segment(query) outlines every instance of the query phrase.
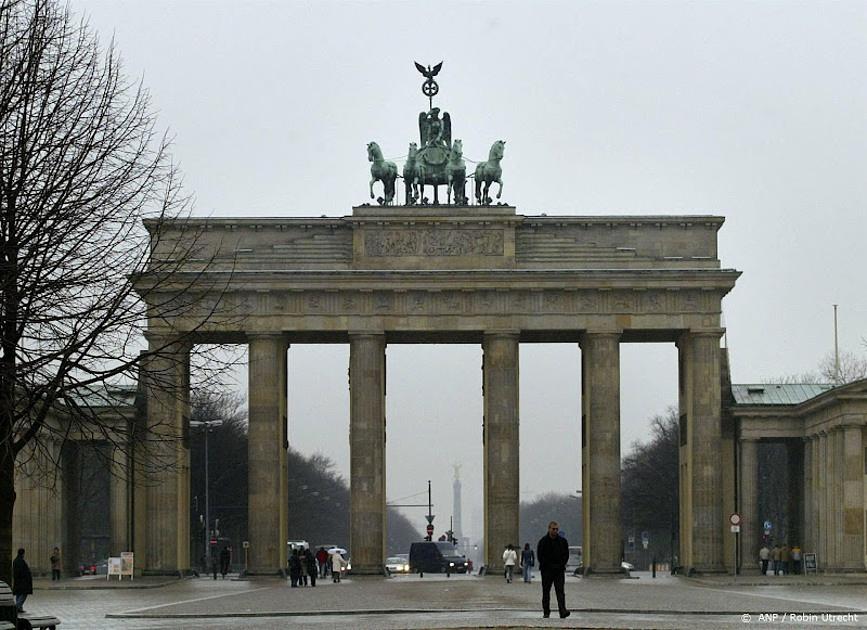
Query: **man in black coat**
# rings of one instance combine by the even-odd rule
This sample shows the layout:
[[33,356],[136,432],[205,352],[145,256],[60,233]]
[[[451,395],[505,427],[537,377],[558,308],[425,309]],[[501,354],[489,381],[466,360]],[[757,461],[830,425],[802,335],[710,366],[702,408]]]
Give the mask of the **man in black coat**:
[[566,608],[564,587],[565,577],[565,569],[569,556],[568,541],[559,535],[559,524],[555,521],[551,521],[548,526],[548,533],[538,542],[536,557],[539,563],[542,586],[542,599],[543,617],[550,618],[550,590],[553,583],[557,600],[560,618],[567,618],[571,612]]
[[13,571],[13,584],[12,591],[15,598],[16,607],[19,613],[24,613],[23,605],[28,595],[33,593],[32,575],[28,565],[24,559],[25,550],[20,548],[12,565]]
[[224,544],[224,546],[220,553],[220,572],[222,576],[222,580],[226,578],[226,574],[229,572],[231,556],[231,552],[228,546]]

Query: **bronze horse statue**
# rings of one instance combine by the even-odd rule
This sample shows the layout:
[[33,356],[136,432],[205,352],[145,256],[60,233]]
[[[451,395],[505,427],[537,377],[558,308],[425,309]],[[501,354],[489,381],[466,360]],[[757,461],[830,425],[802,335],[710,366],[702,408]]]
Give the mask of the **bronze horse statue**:
[[459,139],[455,139],[452,145],[446,165],[447,183],[447,203],[451,203],[452,192],[454,192],[455,205],[466,205],[467,202],[465,190],[466,174],[466,165],[462,157],[462,141]]
[[368,160],[372,162],[371,169],[371,177],[369,185],[370,193],[370,198],[374,200],[373,184],[377,181],[381,181],[383,185],[383,197],[376,198],[379,204],[384,205],[392,203],[395,195],[395,182],[398,173],[396,165],[392,162],[385,160],[379,145],[375,142],[368,143]]
[[[477,165],[475,172],[475,194],[477,203],[481,205],[490,205],[492,201],[489,195],[490,186],[495,181],[499,186],[496,198],[500,199],[502,191],[502,169],[499,162],[503,159],[505,141],[499,140],[494,142],[490,150],[488,160]],[[484,192],[482,189],[484,185]]]
[[412,205],[418,201],[421,201],[422,187],[422,183],[424,180],[424,169],[423,165],[418,159],[418,151],[417,144],[413,142],[409,144],[408,155],[403,170],[403,176],[406,192],[405,205]]

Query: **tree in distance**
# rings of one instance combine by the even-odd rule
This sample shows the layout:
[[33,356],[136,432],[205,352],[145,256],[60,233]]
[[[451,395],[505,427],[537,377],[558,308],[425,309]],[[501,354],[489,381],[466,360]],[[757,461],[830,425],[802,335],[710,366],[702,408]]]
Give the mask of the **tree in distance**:
[[[833,352],[826,354],[820,361],[817,368],[813,371],[768,379],[767,383],[776,384],[822,384],[826,383],[842,385],[867,378],[867,357],[859,355],[853,352],[844,351],[839,354],[839,370]],[[866,340],[864,346],[867,347]]]
[[[247,539],[248,514],[247,419],[244,401],[236,394],[200,388],[191,394],[191,420],[211,425],[209,436],[209,507],[211,526],[219,518],[221,536],[231,541],[237,553],[241,553],[240,542]],[[306,456],[290,448],[288,455],[288,534],[290,540],[307,540],[311,545],[333,543],[343,547],[349,547],[349,515],[350,493],[347,483],[334,469],[334,462],[319,452]],[[204,426],[199,425],[191,434],[191,494],[194,504],[191,516],[192,550],[191,558],[204,562],[205,529],[200,515],[204,515],[205,480],[204,471]],[[408,552],[410,544],[422,537],[409,520],[394,508],[387,508],[387,549],[394,553]]]
[[[187,339],[174,338],[171,347],[153,343],[144,355],[142,331],[146,320],[179,314],[195,300],[176,284],[169,298],[160,298],[160,284],[190,252],[179,245],[156,261],[150,254],[169,219],[177,231],[190,207],[190,199],[182,193],[179,174],[168,153],[169,139],[158,131],[146,89],[126,78],[113,42],[103,50],[86,21],[76,21],[68,7],[53,0],[0,0],[0,579],[9,582],[16,467],[43,468],[47,478],[54,476],[63,443],[71,438],[109,441],[113,448],[127,449],[133,441],[178,440],[182,427],[144,427],[105,420],[104,410],[118,404],[117,391],[136,382],[141,362],[165,355],[159,365],[168,366]],[[152,370],[147,385],[174,391],[176,378]],[[147,270],[155,280],[137,295],[130,280]]]
[[579,496],[560,493],[550,492],[541,495],[530,501],[522,501],[520,505],[520,540],[513,543],[523,548],[524,543],[530,542],[531,549],[535,551],[537,542],[547,533],[548,522],[554,520],[560,523],[561,530],[571,545],[581,545],[583,527],[582,518],[582,503]]
[[621,464],[621,519],[624,536],[634,535],[636,544],[640,544],[640,534],[646,531],[649,535],[649,552],[659,558],[672,558],[677,548],[677,535],[679,514],[678,473],[679,451],[679,421],[677,408],[669,407],[664,415],[657,415],[651,418],[649,440],[645,442],[633,442],[630,453],[623,457]]

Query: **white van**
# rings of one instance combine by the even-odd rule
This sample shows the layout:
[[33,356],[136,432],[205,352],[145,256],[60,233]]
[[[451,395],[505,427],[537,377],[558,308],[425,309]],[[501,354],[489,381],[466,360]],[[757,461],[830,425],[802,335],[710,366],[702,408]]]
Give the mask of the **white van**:
[[581,546],[574,546],[570,545],[568,548],[569,552],[569,557],[566,566],[566,574],[579,575],[583,570],[583,552]]

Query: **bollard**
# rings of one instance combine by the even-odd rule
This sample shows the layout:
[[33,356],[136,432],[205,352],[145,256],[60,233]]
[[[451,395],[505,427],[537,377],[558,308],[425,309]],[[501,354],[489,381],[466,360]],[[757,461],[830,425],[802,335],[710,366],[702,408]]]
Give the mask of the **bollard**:
[[656,559],[654,556],[652,559],[652,578],[656,578]]

